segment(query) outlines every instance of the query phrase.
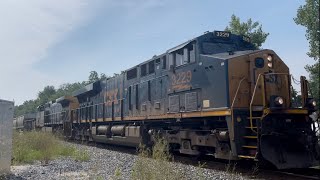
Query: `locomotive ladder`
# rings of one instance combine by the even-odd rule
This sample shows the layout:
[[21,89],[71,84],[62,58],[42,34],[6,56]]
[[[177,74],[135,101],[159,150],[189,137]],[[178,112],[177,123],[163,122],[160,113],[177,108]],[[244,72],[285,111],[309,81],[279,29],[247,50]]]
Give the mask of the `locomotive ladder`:
[[[250,121],[249,122],[245,122],[249,124],[249,125],[250,126],[246,125],[245,130],[246,133],[243,137],[243,141],[245,142],[242,146],[243,150],[247,153],[242,153],[242,155],[238,155],[239,158],[252,159],[256,159],[257,152],[258,148],[258,127],[259,121],[264,117],[262,116],[252,117],[252,111],[255,111],[256,114],[262,114],[263,110],[263,108],[260,110],[252,110],[252,102],[253,104],[254,95],[253,96],[250,105],[250,117],[246,119]],[[242,83],[245,79],[245,77],[240,80],[231,107],[232,117],[232,140],[234,140],[234,117],[233,113],[235,101],[237,97],[240,87]],[[254,94],[255,94],[257,86],[258,83],[256,83],[254,91]],[[261,76],[259,76],[258,81],[260,77]],[[257,120],[255,121],[252,120]]]
[[[256,159],[258,154],[259,144],[259,138],[261,131],[261,123],[264,118],[268,115],[269,111],[263,111],[267,108],[266,103],[266,95],[265,80],[265,76],[274,75],[284,76],[288,76],[288,79],[290,79],[290,75],[286,73],[270,73],[266,74],[259,74],[257,79],[255,85],[252,97],[250,102],[249,117],[247,118],[249,126],[245,126],[245,132],[246,132],[243,137],[243,141],[244,143],[242,147],[243,152],[246,152],[242,155],[238,155],[239,158],[245,158]],[[253,102],[255,98],[256,92],[259,84],[261,88],[262,106],[258,106],[261,108],[257,108],[253,106]],[[239,85],[239,87],[241,83],[240,81]]]
[[[263,111],[265,107],[265,90],[264,83],[262,83],[261,84],[262,93],[263,105],[261,108],[253,108],[253,103],[258,85],[260,81],[259,82],[260,78],[262,82],[264,82],[264,76],[263,74],[259,74],[259,75],[256,82],[253,93],[250,103],[250,107],[249,112],[250,116],[246,119],[250,122],[245,122],[249,124],[249,125],[245,127],[245,133],[243,137],[243,141],[242,150],[243,151],[242,155],[238,155],[239,158],[251,159],[255,159],[257,158],[259,142],[259,132],[261,128],[261,120],[266,116],[263,112]],[[253,116],[253,112],[254,114],[256,116]]]

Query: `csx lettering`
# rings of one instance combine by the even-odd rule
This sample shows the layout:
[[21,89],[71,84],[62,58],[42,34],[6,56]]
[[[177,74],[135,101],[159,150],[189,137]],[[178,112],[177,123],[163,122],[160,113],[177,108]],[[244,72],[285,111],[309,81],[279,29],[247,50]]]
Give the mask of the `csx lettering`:
[[270,83],[277,83],[277,76],[274,75],[270,75],[270,76],[266,78],[266,81]]
[[106,99],[107,105],[112,105],[112,102],[114,102],[114,104],[118,104],[117,93],[118,95],[118,89],[113,89],[115,90],[110,90],[106,92]]

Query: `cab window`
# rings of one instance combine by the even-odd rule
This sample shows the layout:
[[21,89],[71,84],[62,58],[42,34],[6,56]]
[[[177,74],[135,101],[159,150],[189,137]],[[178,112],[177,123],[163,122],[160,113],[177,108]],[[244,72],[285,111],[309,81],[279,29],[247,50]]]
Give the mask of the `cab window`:
[[127,72],[127,80],[133,79],[137,77],[137,68],[133,68],[135,69],[132,69],[128,71]]
[[148,74],[151,74],[155,72],[155,61],[153,61],[155,60],[151,61],[147,64],[149,65],[148,70],[149,70]]
[[169,54],[169,66],[172,65],[176,66],[177,67],[186,64],[190,63],[195,62],[195,43],[191,43],[193,44],[188,44],[188,45]]
[[143,64],[141,67],[141,77],[148,75],[147,74],[147,64]]

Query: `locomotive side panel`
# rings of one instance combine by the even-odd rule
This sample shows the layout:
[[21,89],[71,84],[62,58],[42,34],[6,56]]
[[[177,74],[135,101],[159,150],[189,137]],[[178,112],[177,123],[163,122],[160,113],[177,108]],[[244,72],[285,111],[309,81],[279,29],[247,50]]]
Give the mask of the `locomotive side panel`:
[[202,87],[202,103],[203,109],[213,109],[226,108],[230,106],[228,101],[229,95],[227,92],[229,87],[228,86],[227,78],[228,76],[228,62],[224,60],[211,58],[213,57],[201,56],[202,64],[199,68],[199,72],[202,72],[197,74],[198,77],[195,77],[194,81],[199,83],[199,86]]
[[106,95],[106,89],[107,81],[106,79],[101,81],[101,90],[97,97],[97,102],[95,106],[95,111],[94,111],[96,115],[95,114],[96,120],[97,122],[101,122],[104,121],[105,113],[105,106],[106,98],[105,93]]
[[[147,98],[150,98],[150,110],[149,114],[151,118],[156,118],[157,116],[161,116],[168,112],[164,109],[165,107],[167,95],[167,88],[166,84],[168,83],[168,78],[166,75],[166,71],[163,66],[163,63],[161,63],[161,58],[154,59],[155,63],[155,72],[154,79],[148,84],[147,85],[149,90],[150,87],[150,97]],[[162,60],[163,62],[163,57]]]
[[129,70],[126,71],[124,79],[124,86],[125,90],[124,93],[125,97],[124,104],[124,116],[128,118],[128,117],[132,117],[137,114],[136,104],[135,91],[137,85],[139,81],[138,71],[138,67],[134,67]]
[[106,95],[106,102],[105,107],[106,111],[105,118],[106,121],[110,121],[112,120],[112,116],[113,112],[112,105],[114,102],[113,103],[114,97],[115,96],[111,95],[113,90],[114,90],[114,80],[115,82],[114,78],[112,78],[107,81],[106,92],[105,91]]
[[[248,56],[249,55],[243,55],[245,56],[241,56],[228,60],[228,70],[229,76],[228,74],[229,89],[230,105],[231,107],[234,100],[234,108],[248,108],[251,95],[250,97],[250,90],[249,71],[248,66],[249,68],[249,62],[247,62]],[[235,98],[236,94],[237,96],[235,100]]]

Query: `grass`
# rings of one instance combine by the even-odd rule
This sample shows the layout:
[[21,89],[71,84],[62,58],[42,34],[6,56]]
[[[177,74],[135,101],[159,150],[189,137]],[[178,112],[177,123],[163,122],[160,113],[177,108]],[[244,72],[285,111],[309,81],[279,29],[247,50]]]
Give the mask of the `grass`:
[[[139,154],[138,158],[133,166],[131,175],[131,179],[138,180],[164,180],[162,179],[173,180],[188,179],[191,177],[185,177],[186,173],[185,169],[181,169],[176,166],[176,164],[172,163],[173,157],[169,152],[169,146],[166,140],[162,138],[157,138],[151,150],[142,146],[140,146]],[[201,180],[206,178],[205,172],[203,168],[207,165],[204,163],[198,162],[198,165],[195,170],[195,173],[192,179],[197,179]],[[117,175],[117,169],[115,173]]]
[[21,133],[15,132],[13,138],[13,164],[21,164],[32,163],[35,161],[39,161],[43,164],[48,164],[50,160],[52,160],[62,156],[65,157],[71,157],[78,161],[85,161],[89,160],[89,155],[87,151],[83,150],[77,150],[75,146],[65,144],[51,133],[33,131],[31,132],[25,132]]
[[112,179],[117,180],[121,180],[122,179],[122,175],[120,170],[119,167],[117,167],[114,173],[114,178]]
[[75,151],[71,156],[77,161],[83,162],[85,161],[89,161],[90,157],[88,152],[87,151],[83,151],[83,150],[81,151]]
[[[152,149],[152,151],[142,146],[141,147],[140,149],[138,158],[135,163],[133,167],[132,174],[132,179],[138,180],[160,180],[164,179],[177,180],[184,179],[180,171],[179,171],[168,161],[172,160],[172,156],[169,154],[167,142],[163,139],[159,138],[160,139],[157,139]],[[148,158],[148,157],[152,157],[153,158]]]
[[206,163],[204,163],[198,162],[197,172],[196,170],[196,172],[199,180],[203,180],[207,178],[205,178],[204,169],[202,168],[206,167]]

